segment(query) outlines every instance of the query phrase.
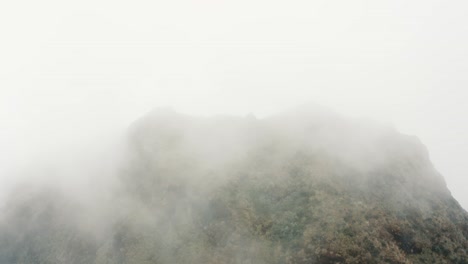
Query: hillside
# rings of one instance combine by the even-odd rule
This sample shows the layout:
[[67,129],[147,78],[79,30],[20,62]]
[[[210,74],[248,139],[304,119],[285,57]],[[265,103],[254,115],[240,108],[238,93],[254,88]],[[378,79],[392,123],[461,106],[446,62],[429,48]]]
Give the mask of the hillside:
[[468,215],[451,195],[442,177],[432,166],[427,151],[417,138],[401,134],[390,128],[368,121],[347,119],[326,110],[309,107],[262,119],[252,117],[191,117],[168,110],[155,110],[131,125],[128,133],[124,163],[117,176],[120,184],[111,188],[112,200],[97,202],[102,210],[96,220],[87,220],[90,210],[79,200],[53,188],[23,188],[12,195],[3,212],[0,224],[0,263],[271,263],[468,263]]

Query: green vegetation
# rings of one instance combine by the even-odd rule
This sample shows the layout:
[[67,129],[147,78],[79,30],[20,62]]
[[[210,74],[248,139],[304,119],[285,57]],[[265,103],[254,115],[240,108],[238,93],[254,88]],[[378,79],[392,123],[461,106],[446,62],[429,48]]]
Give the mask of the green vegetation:
[[[381,151],[378,161],[365,157],[373,166],[358,166],[348,159],[322,148],[315,149],[307,144],[294,144],[287,140],[282,140],[284,135],[267,133],[253,134],[255,139],[243,154],[215,165],[203,163],[203,156],[190,154],[184,122],[167,124],[145,119],[137,124],[130,141],[128,164],[121,174],[122,185],[115,193],[107,213],[100,218],[105,229],[100,236],[93,236],[97,231],[79,224],[87,218],[88,211],[63,193],[47,190],[39,190],[24,198],[12,197],[4,212],[0,228],[0,263],[97,263],[256,263],[468,263],[468,215],[451,196],[439,176],[432,167],[421,147],[410,144],[404,136],[396,135],[391,147],[400,144],[411,146],[401,151],[376,144],[376,148]],[[256,124],[248,124],[239,131],[249,130],[253,125],[256,131],[269,131]]]

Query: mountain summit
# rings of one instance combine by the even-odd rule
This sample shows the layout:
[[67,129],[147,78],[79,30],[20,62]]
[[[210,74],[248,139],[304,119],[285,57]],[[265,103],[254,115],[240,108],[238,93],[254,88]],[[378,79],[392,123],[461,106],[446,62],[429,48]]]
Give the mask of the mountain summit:
[[230,117],[201,118],[179,114],[171,110],[156,110],[133,123],[129,130],[122,169],[115,176],[120,184],[109,189],[111,199],[99,201],[99,224],[90,224],[87,218],[91,211],[77,199],[57,190],[39,189],[20,195],[13,195],[4,210],[0,230],[0,263],[468,263],[468,215],[451,195],[442,176],[432,166],[426,149],[417,138],[400,134],[394,130],[368,121],[348,119],[322,109],[308,107],[263,119]]

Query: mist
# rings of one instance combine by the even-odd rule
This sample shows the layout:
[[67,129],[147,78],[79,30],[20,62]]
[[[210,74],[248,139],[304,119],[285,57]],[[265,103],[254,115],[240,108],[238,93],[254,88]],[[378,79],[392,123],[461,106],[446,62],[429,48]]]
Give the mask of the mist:
[[[209,261],[192,252],[201,247],[214,264],[230,258],[233,263],[249,262],[242,255],[255,263],[300,263],[298,255],[310,261],[324,261],[321,253],[307,253],[311,244],[316,252],[321,252],[320,243],[311,238],[320,233],[318,227],[296,219],[322,220],[299,210],[282,215],[274,213],[301,204],[334,219],[341,213],[325,210],[346,197],[353,201],[344,206],[359,216],[361,203],[367,203],[367,209],[397,217],[381,221],[409,228],[399,217],[410,215],[433,220],[463,230],[464,219],[457,207],[468,209],[466,158],[468,154],[467,89],[468,4],[462,1],[292,1],[198,1],[184,0],[167,2],[139,0],[131,3],[103,0],[72,3],[50,0],[39,2],[26,0],[0,4],[0,192],[0,242],[9,245],[0,256],[18,256],[10,252],[27,245],[10,241],[34,241],[39,237],[27,232],[43,228],[48,241],[62,254],[57,256],[48,249],[37,249],[33,242],[28,252],[48,252],[41,262],[54,263],[49,257],[60,259],[56,263],[80,263],[77,256],[87,252],[83,263],[124,263],[132,258],[120,252],[120,248],[142,258],[150,247],[158,249],[159,259],[132,259],[133,263],[182,263],[194,256],[199,263]],[[388,245],[398,256],[385,256],[396,261],[415,261],[398,240]],[[302,226],[293,234],[286,230],[273,216]],[[264,253],[257,259],[247,247],[232,246],[244,243]],[[410,250],[423,251],[428,240],[421,235],[420,243]],[[134,235],[135,243],[116,245],[118,237],[130,239]],[[465,245],[462,238],[448,234],[454,245]],[[431,247],[464,256],[453,248]],[[19,212],[31,209],[31,222]],[[432,233],[442,233],[414,219]],[[175,259],[180,246],[187,254]],[[353,257],[351,261],[366,262],[366,257]],[[51,230],[64,230],[65,239]],[[438,261],[434,252],[425,261]],[[384,196],[389,202],[374,203]],[[158,234],[169,242],[162,244]],[[17,228],[9,234],[7,226]]]
[[[128,124],[155,107],[172,107],[182,112],[197,115],[225,114],[267,116],[307,102],[316,102],[349,116],[370,118],[391,124],[404,133],[418,136],[428,146],[434,164],[444,175],[453,193],[466,209],[468,202],[465,192],[467,170],[464,158],[468,153],[465,122],[467,93],[465,72],[468,58],[465,51],[467,36],[465,16],[467,5],[461,1],[366,2],[326,1],[284,3],[280,1],[195,2],[181,1],[168,3],[141,1],[131,3],[103,1],[66,4],[55,1],[4,3],[1,11],[0,118],[2,171],[7,171],[31,162],[48,151],[99,135],[105,138],[117,130],[123,131]],[[2,173],[2,182],[11,173]]]

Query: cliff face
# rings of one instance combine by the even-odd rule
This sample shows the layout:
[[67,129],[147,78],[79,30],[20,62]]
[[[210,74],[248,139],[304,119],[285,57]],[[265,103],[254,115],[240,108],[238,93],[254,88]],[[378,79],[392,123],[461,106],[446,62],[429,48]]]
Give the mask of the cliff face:
[[212,118],[194,118],[167,111],[156,111],[135,122],[130,129],[124,169],[118,175],[121,185],[113,191],[102,218],[106,231],[96,237],[90,229],[79,224],[87,215],[86,208],[56,201],[69,199],[63,194],[50,195],[34,194],[35,199],[13,199],[4,216],[0,231],[0,263],[468,263],[468,216],[447,190],[443,178],[431,165],[426,149],[416,138],[402,135],[391,129],[359,120],[348,120],[326,111],[305,109],[264,119],[224,117]]

